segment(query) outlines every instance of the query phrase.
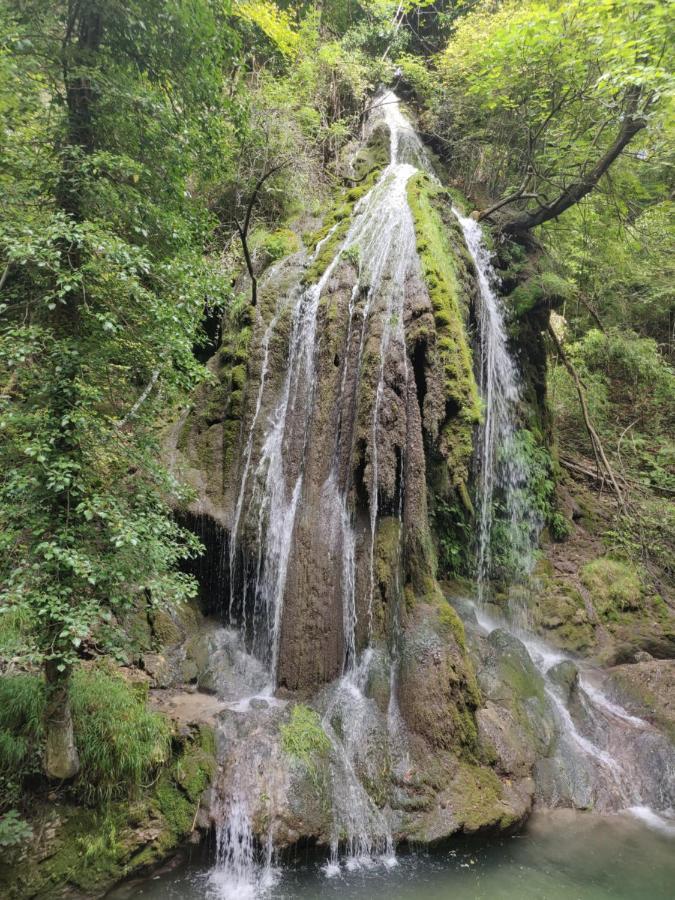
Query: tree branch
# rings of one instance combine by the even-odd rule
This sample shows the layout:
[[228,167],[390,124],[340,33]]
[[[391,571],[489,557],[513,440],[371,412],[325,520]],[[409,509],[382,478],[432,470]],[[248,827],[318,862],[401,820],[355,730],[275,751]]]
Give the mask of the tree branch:
[[585,424],[597,462],[601,463],[609,478],[616,496],[621,511],[625,512],[625,502],[614,473],[605,453],[603,446],[590,418],[585,394],[585,390],[577,372],[564,350],[562,344],[549,320],[547,329],[558,354],[575,385],[579,399]]
[[140,407],[146,400],[159,377],[160,371],[157,367],[153,372],[150,380],[143,391],[140,396],[123,419],[118,422],[117,426],[118,430],[122,429],[130,419],[134,417]]
[[618,133],[609,148],[590,171],[568,187],[548,206],[537,210],[522,213],[503,226],[503,231],[508,234],[521,234],[551,219],[556,218],[591,192],[623,150],[638,133],[647,126],[645,118],[636,114],[641,91],[638,86],[631,86],[627,92],[626,111]]
[[532,175],[532,170],[529,166],[526,175],[521,185],[515,192],[475,215],[476,221],[481,221],[508,204],[520,199],[535,199],[539,196],[535,193],[526,193],[527,185]]
[[254,272],[252,260],[248,244],[248,235],[252,212],[259,192],[262,188],[269,177],[287,165],[289,161],[284,161],[266,170],[256,183],[248,201],[243,224],[240,224],[238,220],[235,220],[235,226],[240,239],[247,269],[251,282],[251,303],[254,308],[257,304],[257,279]]

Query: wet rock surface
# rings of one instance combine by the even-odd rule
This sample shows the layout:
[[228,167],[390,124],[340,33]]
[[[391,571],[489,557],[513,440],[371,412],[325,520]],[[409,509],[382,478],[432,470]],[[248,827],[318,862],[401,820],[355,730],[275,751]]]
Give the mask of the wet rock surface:
[[643,659],[633,664],[617,666],[610,669],[608,684],[617,702],[621,702],[631,713],[644,718],[665,730],[675,742],[675,660]]

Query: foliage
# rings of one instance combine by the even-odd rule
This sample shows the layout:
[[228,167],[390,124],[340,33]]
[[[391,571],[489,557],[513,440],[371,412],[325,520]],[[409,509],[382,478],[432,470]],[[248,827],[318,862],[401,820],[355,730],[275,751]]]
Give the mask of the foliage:
[[279,8],[277,4],[268,0],[241,0],[234,5],[234,14],[245,21],[255,25],[267,36],[274,47],[285,57],[293,58],[297,54],[299,39],[288,12]]
[[176,603],[195,592],[191,581],[177,571],[177,561],[198,551],[199,543],[171,519],[166,502],[179,488],[158,464],[157,426],[168,403],[173,403],[202,376],[193,352],[206,295],[218,304],[228,296],[226,287],[205,254],[212,224],[202,201],[186,188],[210,178],[221,137],[213,109],[221,99],[219,68],[234,45],[219,8],[205,0],[186,6],[180,2],[100,3],[88,0],[80,4],[8,3],[3,9],[1,61],[14,77],[0,85],[0,101],[5,127],[0,153],[4,202],[0,220],[3,322],[1,343],[0,462],[7,475],[0,487],[0,541],[2,601],[30,624],[33,639],[28,649],[34,659],[53,660],[64,673],[87,642],[95,644],[97,628],[141,593]]
[[[672,431],[675,405],[675,381],[672,368],[665,362],[653,339],[640,337],[626,330],[602,332],[591,328],[581,339],[569,345],[569,353],[585,384],[590,414],[618,468],[626,477],[641,484],[670,492],[675,490],[675,477],[672,472],[674,448],[669,435]],[[558,429],[566,444],[588,455],[590,451],[574,389],[566,372],[560,367],[554,367],[549,375],[550,393]]]
[[32,829],[20,816],[17,810],[11,809],[0,817],[0,847],[3,851],[21,844],[30,838],[32,834]]
[[[166,719],[146,709],[145,698],[120,676],[100,669],[89,669],[76,671],[71,692],[75,736],[82,766],[72,788],[74,794],[88,804],[99,806],[116,799],[132,797],[151,780],[152,774],[168,760],[170,755],[170,732]],[[45,698],[44,681],[37,676],[22,674],[0,678],[0,782],[3,807],[21,801],[26,779],[39,773],[41,749],[44,736],[43,717]]]
[[6,675],[0,678],[0,812],[20,802],[25,779],[37,774],[40,769],[40,751],[43,735],[44,694],[40,679],[33,675],[21,674],[13,676]]
[[138,694],[121,676],[94,669],[78,671],[75,676],[72,693],[72,705],[75,733],[78,744],[81,767],[74,789],[85,802],[98,805],[113,799],[132,796],[150,781],[152,774],[169,759],[170,751],[170,730],[167,722],[162,716],[147,709],[144,697]]
[[671,105],[673,82],[665,50],[671,37],[671,26],[665,5],[646,0],[596,2],[592,0],[505,2],[498,5],[484,1],[460,21],[439,64],[444,87],[436,104],[436,127],[448,143],[447,154],[466,184],[494,198],[510,194],[525,182],[528,199],[520,202],[533,210],[562,196],[570,185],[589,175],[597,161],[611,145],[627,116],[646,128],[637,140],[648,156],[655,151]]
[[439,576],[444,577],[451,575],[473,575],[474,563],[472,550],[474,526],[464,505],[454,496],[449,500],[441,493],[435,493],[429,513],[437,548]]
[[509,493],[508,499],[501,490],[495,498],[494,519],[491,536],[492,544],[491,551],[494,569],[502,579],[509,580],[528,576],[533,565],[532,548],[543,525],[550,522],[554,514],[554,495],[555,485],[550,454],[538,435],[531,429],[521,428],[499,449],[497,464],[511,470],[513,477],[505,479]]

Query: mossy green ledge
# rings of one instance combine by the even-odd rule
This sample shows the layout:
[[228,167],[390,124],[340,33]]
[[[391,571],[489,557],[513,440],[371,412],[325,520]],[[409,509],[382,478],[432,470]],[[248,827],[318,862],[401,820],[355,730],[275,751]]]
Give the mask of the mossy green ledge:
[[170,856],[194,831],[201,798],[211,781],[216,768],[214,734],[208,726],[200,725],[174,736],[172,758],[153,785],[135,799],[111,803],[106,808],[94,809],[66,802],[36,801],[30,821],[34,837],[11,853],[5,852],[0,860],[0,895],[8,900],[26,900],[33,897],[42,900],[72,896],[101,897],[116,883],[131,874],[147,871]]
[[389,133],[384,125],[374,130],[366,145],[357,155],[351,165],[356,176],[352,185],[343,189],[337,194],[334,204],[325,217],[321,229],[305,236],[304,241],[308,247],[315,248],[319,243],[323,242],[317,254],[303,276],[303,283],[307,285],[315,284],[319,280],[335,257],[348,232],[355,206],[375,185],[389,161]]
[[464,271],[472,272],[473,268],[458,225],[452,213],[450,194],[421,172],[411,177],[407,187],[408,200],[414,221],[421,270],[433,308],[436,332],[436,349],[444,376],[446,415],[440,434],[440,449],[447,462],[450,480],[465,504],[470,504],[466,487],[473,450],[473,431],[481,416],[481,407],[473,367],[472,353],[465,324],[468,313]]

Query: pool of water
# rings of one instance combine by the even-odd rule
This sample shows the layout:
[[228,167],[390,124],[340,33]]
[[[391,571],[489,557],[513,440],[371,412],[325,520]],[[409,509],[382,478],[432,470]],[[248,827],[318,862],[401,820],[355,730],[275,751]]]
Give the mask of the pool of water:
[[344,866],[332,877],[326,877],[324,861],[309,853],[288,859],[275,870],[275,883],[264,890],[234,890],[210,878],[211,862],[201,854],[163,874],[119,887],[108,896],[117,900],[160,900],[253,900],[292,900],[341,897],[362,900],[552,900],[672,900],[675,896],[675,837],[629,816],[604,817],[563,810],[534,816],[522,832],[508,838],[461,840],[436,853],[401,853],[394,868],[379,864],[349,872]]

